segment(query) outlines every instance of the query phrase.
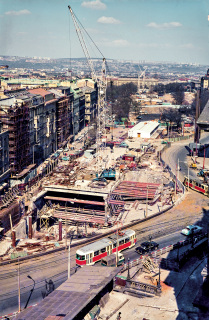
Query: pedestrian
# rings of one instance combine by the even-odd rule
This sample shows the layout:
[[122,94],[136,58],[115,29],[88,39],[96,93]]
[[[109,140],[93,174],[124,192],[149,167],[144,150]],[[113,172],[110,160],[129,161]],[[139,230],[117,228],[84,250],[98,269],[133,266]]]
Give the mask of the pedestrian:
[[117,316],[116,320],[121,320],[121,312],[119,312]]

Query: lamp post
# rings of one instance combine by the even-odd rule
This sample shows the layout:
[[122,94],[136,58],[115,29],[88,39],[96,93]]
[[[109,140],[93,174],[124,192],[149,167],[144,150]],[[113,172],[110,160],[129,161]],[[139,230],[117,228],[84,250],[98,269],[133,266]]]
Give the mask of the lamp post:
[[29,297],[24,308],[25,309],[26,309],[30,300],[30,299],[35,287],[35,281],[30,275],[26,276],[33,281],[33,288],[31,289]]

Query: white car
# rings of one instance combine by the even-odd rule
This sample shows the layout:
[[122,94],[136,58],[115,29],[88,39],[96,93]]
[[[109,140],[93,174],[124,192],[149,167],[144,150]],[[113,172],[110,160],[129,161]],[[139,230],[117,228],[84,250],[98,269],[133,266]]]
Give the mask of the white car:
[[202,231],[202,227],[195,225],[188,225],[186,228],[181,231],[181,234],[188,236],[192,235],[192,233],[195,234],[201,233]]
[[67,146],[64,150],[64,152],[68,152],[69,150],[69,148]]

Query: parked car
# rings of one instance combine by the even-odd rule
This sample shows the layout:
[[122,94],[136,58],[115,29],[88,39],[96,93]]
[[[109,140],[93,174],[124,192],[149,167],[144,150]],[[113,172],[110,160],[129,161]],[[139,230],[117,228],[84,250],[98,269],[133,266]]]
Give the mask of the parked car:
[[142,243],[141,244],[141,245],[135,248],[135,250],[138,254],[143,255],[141,254],[145,254],[151,251],[153,251],[157,249],[158,249],[159,245],[159,244],[153,241],[146,241]]
[[59,149],[58,149],[56,153],[60,153],[59,154],[63,152],[63,149],[61,148]]
[[119,147],[123,147],[128,148],[129,146],[127,143],[123,142],[119,145]]
[[192,235],[193,234],[197,234],[202,232],[202,227],[201,227],[197,225],[189,225],[181,231],[181,234],[188,236]]
[[69,148],[67,146],[64,150],[64,152],[68,152],[69,150]]
[[67,161],[69,161],[70,157],[69,159],[69,156],[66,156],[62,157],[62,160]]

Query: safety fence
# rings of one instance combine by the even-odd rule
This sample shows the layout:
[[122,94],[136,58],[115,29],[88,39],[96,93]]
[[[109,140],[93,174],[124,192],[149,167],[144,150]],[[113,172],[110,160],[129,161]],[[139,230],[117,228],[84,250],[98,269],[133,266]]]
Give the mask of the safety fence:
[[183,136],[174,138],[168,138],[168,141],[171,142],[176,142],[190,139],[195,136],[193,135],[195,134],[191,134],[187,136]]
[[138,290],[155,295],[157,295],[161,292],[161,288],[160,286],[156,286],[151,284],[141,282],[132,280],[126,280],[126,287],[125,291],[130,291],[127,289],[133,289]]

